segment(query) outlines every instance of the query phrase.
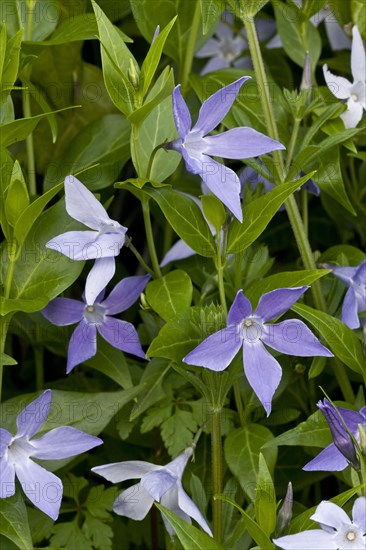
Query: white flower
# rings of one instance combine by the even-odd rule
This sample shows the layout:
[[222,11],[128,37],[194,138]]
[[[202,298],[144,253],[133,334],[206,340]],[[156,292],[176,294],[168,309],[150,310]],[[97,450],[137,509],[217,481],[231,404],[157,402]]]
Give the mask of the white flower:
[[366,80],[365,76],[366,70],[365,50],[362,39],[357,26],[354,26],[352,30],[353,37],[351,55],[351,68],[353,79],[352,83],[344,77],[339,77],[332,74],[328,69],[327,65],[323,66],[324,77],[331,92],[339,99],[347,99],[347,110],[341,116],[346,128],[355,128],[362,118],[363,109],[366,109]]

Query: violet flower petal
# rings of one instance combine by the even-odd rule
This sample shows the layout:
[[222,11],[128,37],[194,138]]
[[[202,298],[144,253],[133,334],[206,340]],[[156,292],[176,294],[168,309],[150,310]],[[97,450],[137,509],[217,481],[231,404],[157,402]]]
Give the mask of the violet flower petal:
[[264,343],[273,349],[282,353],[304,357],[313,356],[318,356],[333,357],[333,355],[326,347],[321,344],[309,328],[302,321],[295,319],[291,319],[276,323],[265,325],[263,334],[261,338]]
[[362,118],[363,112],[363,107],[360,101],[354,101],[351,97],[347,102],[347,110],[340,115],[340,117],[344,123],[346,128],[352,128],[356,127]]
[[207,338],[193,350],[184,357],[182,361],[188,364],[205,367],[218,372],[224,370],[231,362],[238,352],[242,345],[242,341],[239,337],[235,327],[227,327],[211,335]]
[[239,290],[236,295],[235,299],[230,308],[228,313],[227,322],[228,325],[236,325],[242,322],[245,318],[250,316],[252,313],[252,307],[250,302],[248,298],[244,295],[242,290]]
[[124,462],[118,462],[95,467],[90,470],[103,477],[112,483],[116,483],[131,479],[136,479],[140,478],[147,473],[153,471],[159,470],[163,467],[143,461],[126,461]]
[[106,211],[102,205],[88,189],[85,185],[80,182],[75,176],[70,175],[65,177],[64,185],[65,189],[66,209],[69,215],[76,220],[93,229],[98,230],[102,223],[112,223]]
[[17,433],[17,438],[26,435],[29,437],[33,436],[41,427],[49,414],[52,396],[52,391],[49,389],[44,391],[41,395],[26,406],[18,415],[16,421],[18,430]]
[[48,248],[57,251],[75,261],[83,261],[89,259],[93,259],[97,257],[100,251],[94,246],[98,236],[98,231],[86,231],[72,231],[66,232],[54,237],[44,245]]
[[253,129],[248,127],[238,127],[226,131],[222,133],[211,136],[203,137],[206,147],[205,153],[215,156],[231,159],[245,159],[259,156],[272,151],[286,148],[280,142],[276,141]]
[[332,539],[332,535],[323,530],[315,529],[302,532],[297,534],[281,537],[277,539],[273,539],[273,542],[280,548],[287,550],[303,550],[307,549],[320,550],[338,550],[338,544]]
[[200,109],[198,119],[192,130],[199,132],[204,135],[210,132],[219,124],[229,111],[237,96],[241,87],[250,77],[242,77],[227,86],[226,86],[214,93],[206,100],[205,100]]
[[103,443],[101,439],[95,436],[90,435],[70,426],[64,426],[53,429],[39,438],[31,441],[32,446],[36,449],[31,456],[38,459],[53,460],[67,458],[85,452]]
[[230,63],[229,62],[225,57],[221,56],[216,56],[209,60],[204,67],[200,72],[201,77],[202,76],[208,74],[208,73],[222,69],[228,68],[230,67]]
[[68,350],[68,356],[66,374],[70,373],[74,367],[92,357],[96,354],[97,349],[96,342],[96,329],[95,325],[89,324],[82,320],[76,328],[73,333],[70,340]]
[[146,360],[146,356],[141,346],[137,332],[135,328],[131,323],[110,317],[106,317],[104,322],[96,327],[97,328],[102,337],[111,345],[116,348]]
[[135,276],[127,277],[120,281],[114,288],[106,299],[100,304],[106,308],[107,315],[114,315],[126,310],[136,302],[151,277],[149,274],[144,276]]
[[325,448],[313,459],[306,464],[302,469],[305,471],[341,471],[345,469],[349,464],[347,460],[343,455],[336,447],[333,442]]
[[249,383],[255,393],[269,416],[271,409],[271,404],[273,396],[280,382],[282,375],[282,369],[277,361],[265,348],[261,341],[259,340],[255,343],[244,342],[243,349],[243,354],[244,370]]
[[219,52],[219,41],[215,38],[210,38],[202,47],[201,49],[196,52],[195,57],[200,58],[211,57]]
[[355,500],[353,507],[352,513],[353,523],[354,523],[360,528],[363,533],[366,533],[366,498],[364,497],[360,497]]
[[[359,285],[363,285],[364,289],[366,286],[366,261],[365,259],[357,268],[353,278],[355,283]],[[364,293],[365,298],[365,302],[366,301],[366,297]],[[365,310],[366,308],[366,302],[365,303]]]
[[350,81],[345,78],[334,75],[328,70],[328,66],[325,64],[323,67],[323,71],[324,77],[328,87],[333,95],[339,99],[346,99],[350,97],[350,89],[352,85]]
[[300,286],[302,287],[284,288],[277,289],[264,294],[260,299],[257,307],[254,313],[255,316],[260,318],[264,322],[274,319],[285,313],[304,293],[310,286]]
[[239,221],[242,221],[242,211],[240,199],[240,193],[241,187],[239,179],[235,172],[228,167],[210,158],[209,156],[203,155],[204,159],[202,163],[202,171],[200,175],[203,181],[214,195],[230,210]]
[[160,267],[164,267],[170,263],[176,261],[184,259],[192,256],[197,253],[182,240],[180,239],[174,243],[174,244],[168,251],[163,258],[160,264]]
[[165,468],[155,471],[150,472],[144,475],[141,480],[141,485],[155,500],[159,502],[162,496],[175,485],[177,481],[177,477],[171,473]]
[[10,462],[3,456],[0,460],[0,498],[6,498],[15,495],[15,469],[14,464]]
[[351,60],[351,69],[354,81],[356,82],[359,81],[365,84],[366,74],[366,57],[364,45],[358,28],[355,24],[352,29],[352,37]]
[[2,428],[0,428],[0,457],[1,459],[4,455],[9,445],[9,444],[13,437],[11,433],[7,430]]
[[177,488],[178,496],[178,503],[181,510],[187,515],[191,518],[195,520],[206,533],[212,537],[214,536],[204,517],[196,505],[187,494],[184,490],[181,482],[178,482]]
[[191,116],[188,108],[186,103],[183,98],[180,89],[180,84],[174,88],[172,96],[173,110],[173,115],[175,123],[179,135],[183,140],[190,130],[192,125]]
[[358,307],[356,294],[352,285],[347,291],[345,295],[342,307],[342,320],[349,328],[354,329],[358,328],[360,325],[360,321],[358,315]]
[[125,490],[118,496],[113,505],[113,510],[116,514],[124,516],[134,520],[141,520],[145,518],[151,507],[155,499],[138,483]]
[[[163,495],[160,501],[162,505],[169,509],[179,517],[191,525],[192,521],[191,519],[180,507],[178,501],[178,487],[179,486],[175,485]],[[162,517],[165,527],[172,538],[176,534],[172,526],[163,514]]]
[[16,474],[22,486],[23,490],[31,502],[38,508],[54,520],[58,518],[61,503],[63,487],[60,479],[53,474],[37,464],[27,457],[25,460],[16,464],[15,468]]
[[340,530],[344,524],[349,524],[350,520],[348,516],[344,510],[335,504],[329,501],[322,501],[317,507],[315,512],[310,519],[317,522],[322,525],[332,528],[336,530]]
[[93,305],[98,296],[108,284],[113,277],[115,272],[115,259],[114,256],[108,257],[98,258],[89,272],[86,280],[85,291],[85,300],[88,305]]
[[59,326],[64,326],[76,323],[82,320],[85,305],[80,301],[68,298],[55,298],[41,311],[42,315],[53,324]]

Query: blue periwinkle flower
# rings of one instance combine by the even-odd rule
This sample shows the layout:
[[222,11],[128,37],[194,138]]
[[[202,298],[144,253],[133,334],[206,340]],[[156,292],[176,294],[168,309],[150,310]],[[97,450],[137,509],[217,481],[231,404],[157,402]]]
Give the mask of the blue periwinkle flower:
[[287,550],[361,550],[366,548],[366,497],[358,497],[354,503],[352,513],[352,522],[343,509],[333,503],[328,501],[322,501],[317,507],[315,512],[310,519],[319,523],[322,529],[307,530],[297,534],[289,535],[272,540],[278,547]]
[[193,127],[189,110],[182,96],[179,85],[173,90],[173,117],[180,137],[164,147],[176,150],[183,155],[187,171],[198,174],[211,192],[220,199],[239,221],[242,221],[242,212],[240,198],[240,181],[234,171],[210,157],[215,156],[230,159],[242,159],[254,157],[280,149],[285,149],[282,144],[262,134],[251,128],[243,127],[237,127],[216,135],[208,135],[223,119],[231,107],[239,92],[241,87],[249,77],[243,77],[213,94],[202,104],[197,121]]
[[227,368],[239,351],[243,350],[244,371],[249,383],[265,409],[268,417],[271,411],[271,404],[274,393],[280,382],[282,371],[280,364],[267,350],[265,345],[284,354],[302,356],[325,356],[329,357],[333,355],[327,348],[322,345],[311,331],[302,321],[295,319],[286,320],[279,323],[267,323],[286,312],[302,295],[309,287],[303,286],[291,288],[282,288],[267,293],[262,296],[254,313],[250,302],[240,289],[228,313],[227,327],[209,336],[182,360],[188,364],[205,367],[214,371],[221,371]]
[[[212,532],[202,514],[196,505],[185,492],[182,483],[182,477],[187,463],[193,452],[192,445],[166,466],[161,466],[142,461],[130,461],[114,463],[95,467],[91,470],[113,483],[118,483],[130,479],[140,479],[140,482],[123,491],[114,502],[113,509],[115,513],[136,520],[143,520],[156,500],[183,519],[191,524],[191,517],[200,525],[205,532],[212,536]],[[174,531],[170,523],[163,517],[165,525],[169,533],[173,535]]]
[[358,314],[366,310],[366,260],[358,266],[352,267],[337,267],[326,264],[323,265],[332,270],[334,276],[336,277],[349,287],[348,288],[343,302],[342,311],[342,321],[349,327],[353,329],[360,327],[360,322]]
[[102,205],[86,187],[74,176],[68,176],[64,179],[66,210],[71,217],[89,227],[92,231],[69,231],[56,236],[46,243],[46,247],[53,249],[76,261],[95,259],[95,264],[87,276],[85,294],[88,305],[92,305],[96,297],[107,285],[115,273],[115,261],[114,257],[118,255],[125,241],[126,227],[121,226],[117,221],[110,219],[106,211]]
[[151,275],[127,277],[118,283],[105,300],[104,297],[105,288],[97,297],[92,306],[82,301],[68,298],[55,298],[42,310],[42,314],[51,322],[59,327],[79,323],[71,337],[68,349],[67,374],[77,365],[94,356],[97,350],[97,331],[111,346],[144,359],[147,359],[142,349],[137,332],[132,323],[111,317],[128,309],[138,298],[148,282]]
[[0,498],[10,497],[15,494],[15,477],[17,477],[25,493],[34,505],[54,520],[58,518],[64,486],[59,478],[32,460],[58,460],[74,456],[89,450],[103,443],[100,438],[85,433],[71,426],[64,426],[53,429],[36,439],[32,437],[38,432],[49,415],[52,396],[52,392],[49,388],[23,409],[17,417],[17,432],[14,437],[7,429],[0,428]]

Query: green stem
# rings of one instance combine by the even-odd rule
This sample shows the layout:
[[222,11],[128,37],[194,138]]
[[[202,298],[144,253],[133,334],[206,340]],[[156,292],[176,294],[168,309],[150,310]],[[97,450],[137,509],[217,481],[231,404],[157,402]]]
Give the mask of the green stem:
[[[243,22],[245,26],[246,32],[259,90],[266,124],[268,129],[268,133],[271,138],[278,140],[278,132],[270,97],[266,82],[268,82],[258,39],[253,18],[247,18],[243,17]],[[292,194],[285,203],[287,212],[289,219],[303,263],[306,269],[312,270],[316,270],[316,265],[307,235],[305,229],[295,198]],[[326,305],[319,280],[310,285],[316,307],[322,311],[326,311]],[[279,182],[285,181],[286,173],[281,149],[272,153],[274,159]],[[348,384],[344,380],[348,379],[343,363],[339,363],[337,375],[343,395],[349,395],[349,391]],[[288,166],[291,161],[292,151],[290,151],[291,155],[288,156]],[[292,150],[295,144],[296,135],[293,140]]]
[[161,272],[157,256],[154,240],[151,222],[150,215],[149,198],[143,195],[142,201],[142,205],[143,217],[145,226],[145,230],[147,239],[147,243],[152,264],[154,272],[156,277],[161,277]]
[[140,160],[139,155],[139,148],[138,144],[139,138],[139,128],[137,125],[133,124],[131,130],[131,134],[133,146],[133,153],[132,158],[135,169],[138,176],[138,177],[142,177],[141,170]]
[[183,96],[187,92],[189,77],[191,70],[193,60],[194,56],[198,33],[201,20],[201,3],[197,0],[195,3],[195,8],[191,25],[190,34],[187,43],[185,54],[184,61],[182,65],[182,71],[179,76],[179,80],[181,84],[182,92]]
[[[34,148],[33,133],[31,132],[26,139],[26,147],[27,165],[28,179],[29,193],[31,196],[35,196],[37,192],[36,185],[36,176],[35,161]],[[33,14],[33,10],[35,2],[28,2],[25,39],[29,41],[32,36]],[[30,118],[32,115],[31,111],[30,96],[29,90],[23,88],[22,93],[22,105],[24,118]]]
[[333,369],[339,386],[341,389],[343,394],[346,401],[350,403],[355,403],[355,396],[344,365],[338,358],[335,358],[333,362],[335,366]]
[[40,345],[36,345],[34,348],[35,369],[36,373],[36,387],[37,391],[39,391],[43,389],[44,385],[44,362],[43,349]]
[[[4,353],[5,351],[5,347],[7,332],[9,327],[11,316],[12,318],[13,313],[10,313],[6,315],[1,317],[0,318],[0,355]],[[0,401],[1,403],[2,391],[3,369],[3,363],[1,358],[0,363]]]
[[295,117],[294,120],[294,124],[291,136],[289,145],[287,151],[286,164],[285,168],[286,174],[287,174],[291,164],[298,134],[301,122],[301,119]]
[[[212,465],[213,487],[213,495],[220,494],[222,493],[222,450],[221,427],[221,407],[217,409],[213,409],[212,414],[212,432],[211,436],[212,450]],[[222,539],[222,502],[219,500],[213,500],[213,531],[215,540],[220,543]]]
[[135,247],[132,245],[131,241],[124,246],[128,247],[131,250],[139,262],[140,264],[144,269],[146,271],[152,275],[153,276],[155,276],[155,274],[153,270],[151,270]]
[[224,265],[222,261],[221,252],[221,232],[218,228],[216,235],[217,243],[217,250],[216,265],[218,277],[218,283],[219,293],[221,304],[224,310],[225,318],[227,315],[227,308],[225,292],[224,283],[223,270],[224,272]]
[[308,195],[306,190],[302,188],[301,191],[302,212],[302,216],[304,227],[305,232],[308,237],[308,226],[309,228],[308,219]]
[[242,401],[240,389],[238,381],[235,381],[233,385],[234,393],[235,400],[239,417],[241,425],[244,426],[246,423],[246,419],[245,412]]

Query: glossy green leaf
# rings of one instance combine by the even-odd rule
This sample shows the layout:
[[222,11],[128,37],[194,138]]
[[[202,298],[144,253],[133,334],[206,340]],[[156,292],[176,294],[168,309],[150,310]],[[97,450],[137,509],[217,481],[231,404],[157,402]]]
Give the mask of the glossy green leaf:
[[348,197],[341,172],[339,151],[335,150],[331,156],[330,163],[325,157],[318,159],[317,171],[313,178],[314,182],[320,187],[321,191],[326,193],[334,199],[351,213],[355,216],[356,213]]
[[177,234],[194,250],[201,256],[211,257],[215,255],[215,246],[213,237],[200,209],[193,199],[183,194],[167,188],[147,190],[148,194],[157,202],[167,219]]
[[13,542],[20,550],[30,550],[33,546],[32,539],[28,523],[26,507],[20,492],[19,488],[17,488],[15,495],[11,497],[0,499],[0,516],[1,520],[0,525],[0,534]]
[[254,506],[256,521],[264,532],[269,536],[273,533],[276,527],[276,521],[277,517],[276,510],[276,495],[272,478],[265,459],[262,453],[259,454],[258,472],[256,481],[255,498]]
[[206,35],[211,28],[217,23],[218,19],[222,12],[224,7],[221,0],[200,0],[201,6],[202,26],[203,34]]
[[9,35],[12,36],[20,29],[26,29],[29,15],[32,15],[31,34],[30,39],[34,41],[43,40],[53,32],[57,25],[61,11],[61,5],[60,0],[34,0],[32,8],[26,0],[7,0],[5,9],[0,13],[6,22]]
[[130,125],[124,116],[120,114],[109,114],[103,116],[87,125],[82,129],[70,143],[63,154],[56,163],[51,163],[46,171],[44,185],[45,190],[51,189],[68,175],[85,170],[83,177],[83,183],[91,190],[98,190],[108,186],[116,180],[121,170],[130,157]]
[[351,369],[362,375],[365,369],[363,352],[361,342],[353,331],[341,321],[324,312],[318,311],[310,307],[303,304],[295,304],[291,309],[305,319],[322,335],[332,352]]
[[176,534],[184,549],[185,550],[223,550],[223,547],[210,536],[182,519],[170,510],[155,501],[155,505],[161,512],[172,526]]
[[1,60],[2,55],[0,53],[0,105],[4,102],[13,87],[18,75],[21,43],[23,34],[23,29],[21,29],[12,37],[8,41],[6,38],[6,26],[4,23],[1,30],[1,46],[3,57]]
[[[28,42],[33,45],[38,45],[41,47],[58,45],[78,41],[95,39],[98,35],[98,26],[95,18],[93,18],[91,12],[86,15],[85,14],[79,15],[75,15],[63,21],[52,34],[48,40],[33,42]],[[131,41],[126,36],[124,41]]]
[[16,360],[7,354],[2,352],[0,352],[0,366],[12,366],[18,364]]
[[214,196],[215,195],[209,194],[211,195],[204,195],[200,196],[204,215],[210,224],[211,223],[216,229],[220,229],[224,224],[226,220],[226,214],[225,209],[221,201]]
[[274,437],[268,428],[258,424],[249,424],[248,426],[237,429],[231,432],[226,439],[224,448],[225,458],[229,468],[239,482],[241,487],[247,496],[254,502],[255,498],[256,485],[255,480],[258,473],[258,464],[260,451],[262,452],[268,465],[270,472],[272,472],[276,461],[277,454],[275,447],[267,448],[263,448],[264,444]]
[[170,365],[165,359],[155,358],[147,364],[139,383],[144,385],[144,389],[137,399],[131,412],[130,421],[133,421],[150,407],[167,396],[162,386],[163,381],[170,368]]
[[176,20],[175,16],[159,34],[151,45],[147,54],[141,67],[140,80],[141,95],[144,97],[149,88],[159,63],[165,43],[172,28]]
[[243,251],[259,237],[265,229],[280,207],[290,195],[313,176],[313,172],[307,175],[294,181],[284,183],[276,187],[264,195],[254,200],[244,207],[243,212],[243,224],[236,220],[230,225],[228,240],[228,253],[238,253]]
[[[307,420],[299,424],[294,428],[287,431],[281,434],[275,438],[267,442],[264,447],[268,447],[285,445],[290,446],[298,446],[296,445],[315,447],[325,447],[332,442],[332,439],[328,424],[321,412],[318,410],[310,416]],[[304,465],[307,459],[304,456]]]
[[193,290],[191,279],[184,271],[178,270],[174,270],[159,279],[149,282],[145,290],[146,296],[148,301],[154,310],[166,321],[170,320],[174,316],[182,312],[191,305]]
[[5,204],[6,217],[9,224],[14,227],[21,216],[29,205],[29,196],[27,187],[18,161],[15,161],[11,178],[10,184],[7,189]]
[[111,99],[115,105],[123,114],[127,115],[135,109],[136,91],[129,78],[130,60],[136,68],[137,63],[133,55],[128,48],[118,28],[113,25],[95,1],[91,0],[97,22],[100,42],[101,42],[101,53],[103,72],[105,84]]
[[240,10],[240,14],[242,18],[251,18],[255,16],[268,2],[270,0],[239,0]]
[[264,531],[247,512],[246,512],[233,500],[229,498],[224,495],[219,495],[217,498],[232,505],[233,506],[238,509],[243,518],[248,532],[253,539],[259,546],[260,550],[271,550],[275,548],[274,544],[271,541]]

